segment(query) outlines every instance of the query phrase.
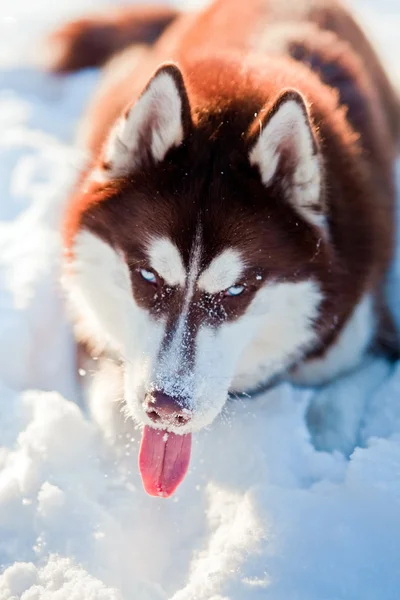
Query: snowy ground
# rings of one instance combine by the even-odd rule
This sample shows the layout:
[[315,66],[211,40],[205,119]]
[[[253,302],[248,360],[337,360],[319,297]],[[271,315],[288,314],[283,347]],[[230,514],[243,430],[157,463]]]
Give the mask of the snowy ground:
[[[80,407],[71,334],[64,317],[58,281],[59,249],[58,223],[62,204],[80,161],[71,144],[79,112],[97,79],[97,73],[78,74],[58,81],[20,64],[28,43],[54,21],[100,1],[0,0],[0,219],[0,600],[384,600],[400,599],[400,365],[394,368],[382,361],[372,362],[351,377],[319,392],[300,392],[284,384],[263,398],[231,404],[223,418],[196,437],[190,473],[171,501],[151,498],[144,494],[136,467],[138,431],[122,432],[116,448],[106,441],[111,425],[106,423],[102,433]],[[396,0],[358,0],[357,9],[380,43],[382,54],[390,60],[399,51],[400,9]],[[318,407],[309,418],[321,427],[310,434],[306,422],[306,410],[311,397]],[[400,319],[399,280],[394,277],[391,296]]]

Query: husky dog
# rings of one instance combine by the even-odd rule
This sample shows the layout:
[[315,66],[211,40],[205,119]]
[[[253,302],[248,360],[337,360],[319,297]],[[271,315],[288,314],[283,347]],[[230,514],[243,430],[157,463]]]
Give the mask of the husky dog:
[[163,8],[123,8],[68,24],[50,35],[48,67],[59,73],[107,62],[102,81],[88,110],[80,136],[91,157],[67,205],[64,226],[66,288],[73,313],[78,341],[119,361],[123,370],[125,411],[144,427],[139,463],[145,489],[152,495],[170,496],[182,480],[189,464],[192,433],[211,423],[224,406],[229,392],[251,391],[280,375],[306,385],[320,384],[358,366],[367,353],[382,350],[395,351],[395,337],[383,290],[394,247],[394,161],[399,132],[399,102],[370,44],[347,10],[336,0],[216,0],[201,13],[179,13]]

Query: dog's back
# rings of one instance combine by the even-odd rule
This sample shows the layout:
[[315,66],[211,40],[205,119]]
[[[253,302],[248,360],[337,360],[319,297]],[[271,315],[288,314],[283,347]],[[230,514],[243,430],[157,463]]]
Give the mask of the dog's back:
[[[107,129],[121,111],[143,88],[151,72],[162,60],[187,60],[192,56],[207,55],[222,51],[249,52],[289,55],[316,70],[327,84],[339,89],[342,103],[355,109],[360,96],[357,88],[369,86],[369,94],[376,95],[394,145],[398,143],[400,124],[399,99],[368,40],[351,15],[338,0],[294,0],[287,2],[277,2],[273,0],[254,0],[250,3],[239,0],[218,0],[200,15],[181,13],[165,7],[129,7],[95,15],[69,24],[54,32],[49,39],[51,68],[57,72],[65,72],[88,66],[105,64],[112,59],[107,69],[108,73],[88,114],[93,116],[99,102],[98,112],[93,119],[96,123],[92,138],[84,140],[89,147],[98,147]],[[361,124],[355,120],[356,129]]]

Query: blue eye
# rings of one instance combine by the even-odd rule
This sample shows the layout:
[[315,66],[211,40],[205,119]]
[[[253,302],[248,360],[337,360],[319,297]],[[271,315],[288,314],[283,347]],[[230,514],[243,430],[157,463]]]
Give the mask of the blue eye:
[[245,289],[245,286],[243,285],[236,285],[229,288],[225,291],[225,296],[233,297],[241,295]]
[[144,280],[150,283],[156,283],[157,279],[156,280],[156,275],[152,271],[142,268],[138,270],[140,274]]

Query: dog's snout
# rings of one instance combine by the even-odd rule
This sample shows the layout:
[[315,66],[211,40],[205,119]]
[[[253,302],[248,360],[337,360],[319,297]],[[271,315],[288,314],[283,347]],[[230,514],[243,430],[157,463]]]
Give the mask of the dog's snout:
[[185,407],[183,402],[181,399],[170,396],[160,391],[155,391],[146,396],[144,407],[148,416],[154,423],[177,426],[182,426],[187,424],[191,418],[191,411]]

